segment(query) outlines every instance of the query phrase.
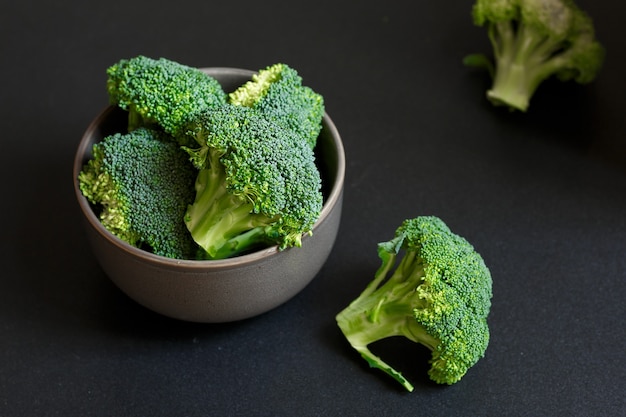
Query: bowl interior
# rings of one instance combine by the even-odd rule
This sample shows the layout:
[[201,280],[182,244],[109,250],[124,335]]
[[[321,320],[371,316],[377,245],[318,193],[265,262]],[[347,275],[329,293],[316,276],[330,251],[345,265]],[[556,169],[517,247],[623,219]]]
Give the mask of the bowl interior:
[[[82,137],[75,157],[73,169],[74,186],[79,205],[89,224],[113,243],[133,253],[137,256],[150,258],[157,262],[181,264],[182,263],[198,263],[204,266],[209,262],[215,267],[244,263],[279,252],[277,246],[272,246],[244,255],[229,259],[209,261],[183,260],[165,258],[134,247],[116,237],[103,227],[90,204],[80,191],[77,179],[79,173],[85,164],[92,156],[92,147],[105,137],[114,133],[126,131],[127,125],[127,112],[115,106],[107,106],[90,124]],[[322,180],[322,192],[325,199],[320,217],[313,228],[313,235],[318,226],[329,214],[343,194],[343,184],[345,173],[345,158],[343,146],[338,130],[329,115],[325,114],[322,121],[323,125],[315,152],[316,161]],[[252,78],[254,71],[244,69],[224,67],[214,67],[200,69],[218,80],[227,94]],[[309,237],[305,235],[304,240]]]

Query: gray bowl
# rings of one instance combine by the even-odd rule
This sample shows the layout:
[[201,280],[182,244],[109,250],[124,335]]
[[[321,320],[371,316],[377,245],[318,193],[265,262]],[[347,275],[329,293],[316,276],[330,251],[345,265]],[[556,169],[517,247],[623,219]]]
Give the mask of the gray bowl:
[[[79,189],[77,175],[91,155],[92,145],[110,134],[125,130],[127,121],[125,113],[116,107],[107,107],[89,126],[82,137],[74,159],[73,174],[75,194],[80,208],[88,240],[99,263],[109,278],[128,296],[147,308],[168,317],[195,322],[226,322],[246,319],[266,312],[286,302],[306,287],[323,266],[333,247],[340,224],[344,183],[345,157],[340,135],[330,117],[325,114],[316,152],[318,166],[321,172],[325,202],[319,219],[314,226],[312,236],[303,237],[302,247],[279,251],[276,246],[231,259],[207,261],[169,259],[136,248],[117,238],[103,227]],[[205,68],[205,72],[217,79],[227,93],[249,80],[253,71],[229,68]]]

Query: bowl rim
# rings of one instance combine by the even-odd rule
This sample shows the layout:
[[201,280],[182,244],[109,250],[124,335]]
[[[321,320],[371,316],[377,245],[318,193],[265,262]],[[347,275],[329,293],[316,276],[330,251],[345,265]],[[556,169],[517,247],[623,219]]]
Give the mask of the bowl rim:
[[[94,212],[89,203],[80,190],[78,176],[84,165],[84,157],[90,150],[91,143],[90,138],[102,123],[116,107],[112,105],[108,105],[91,121],[82,135],[74,157],[73,170],[74,191],[80,208],[90,226],[110,243],[138,258],[144,261],[164,267],[178,267],[182,266],[193,269],[204,269],[208,267],[215,269],[226,269],[248,265],[272,257],[277,256],[285,250],[280,251],[277,245],[271,246],[243,255],[227,259],[211,260],[175,259],[155,254],[133,246],[114,235],[104,227]],[[324,129],[328,130],[329,137],[336,138],[332,141],[337,153],[337,167],[335,181],[323,204],[319,217],[313,226],[312,233],[323,223],[330,214],[333,208],[342,197],[345,177],[345,152],[342,140],[337,128],[326,110],[323,117]],[[199,69],[211,75],[239,75],[252,76],[255,71],[240,68],[226,67],[204,67]],[[309,237],[309,235],[303,235],[303,245]]]

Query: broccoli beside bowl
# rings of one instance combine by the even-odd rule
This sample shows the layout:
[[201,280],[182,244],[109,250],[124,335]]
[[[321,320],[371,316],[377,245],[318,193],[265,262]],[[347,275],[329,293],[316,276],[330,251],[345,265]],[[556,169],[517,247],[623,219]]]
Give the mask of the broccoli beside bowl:
[[[323,203],[321,213],[310,234],[302,237],[301,247],[282,249],[276,245],[231,258],[215,260],[198,260],[176,259],[158,255],[132,246],[106,229],[89,202],[82,193],[77,178],[84,166],[92,157],[93,145],[126,128],[128,123],[128,114],[117,106],[110,106],[97,116],[84,133],[75,156],[73,171],[75,193],[79,204],[88,239],[101,266],[110,279],[125,293],[140,304],[158,313],[177,319],[198,322],[226,322],[244,319],[264,313],[284,303],[306,287],[319,271],[330,253],[338,231],[341,215],[345,165],[345,157],[340,136],[329,115],[324,113],[320,132],[315,149],[316,162],[322,181]],[[226,92],[231,92],[251,79],[255,72],[243,69],[227,68],[206,68],[201,70],[218,81]]]

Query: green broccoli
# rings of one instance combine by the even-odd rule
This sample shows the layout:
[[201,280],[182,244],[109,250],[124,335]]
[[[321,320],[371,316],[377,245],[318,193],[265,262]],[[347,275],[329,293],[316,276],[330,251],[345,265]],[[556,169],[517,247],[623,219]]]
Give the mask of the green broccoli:
[[252,79],[228,95],[228,99],[231,104],[251,107],[256,109],[275,122],[295,131],[298,135],[304,137],[312,148],[314,148],[321,129],[321,124],[324,113],[324,101],[322,96],[314,91],[309,87],[302,85],[302,79],[298,74],[296,70],[283,63],[277,63],[259,71]]
[[[429,374],[432,380],[441,384],[453,384],[460,380],[473,365],[484,355],[489,339],[487,317],[491,306],[492,288],[491,275],[482,258],[466,240],[450,231],[442,220],[433,216],[423,216],[404,221],[397,230],[394,239],[378,244],[378,253],[382,263],[373,280],[357,298],[336,317],[338,325],[348,341],[372,367],[381,369],[403,385],[409,391],[413,391],[413,385],[397,371],[371,352],[368,346],[374,342],[394,336],[402,336],[414,342],[422,344],[432,351]],[[398,258],[398,264],[392,272]]]
[[79,174],[80,191],[97,208],[102,225],[116,236],[132,245],[165,257],[185,259],[195,258],[198,248],[185,226],[184,217],[187,207],[194,199],[194,183],[198,170],[189,162],[188,156],[172,138],[163,133],[143,128],[138,128],[126,134],[118,133],[108,136],[93,146],[93,155]]
[[281,249],[294,246],[301,246],[301,235],[310,232],[321,211],[322,199],[320,174],[315,163],[313,151],[302,138],[296,136],[294,132],[268,120],[260,112],[244,106],[227,105],[198,113],[185,130],[200,146],[194,149],[185,147],[194,165],[200,170],[197,177],[195,200],[186,213],[185,221],[194,239],[205,250],[207,259],[220,259],[234,256],[259,247],[275,244]]
[[180,129],[195,112],[208,108],[226,104],[227,97],[218,81],[200,70],[164,58],[154,59],[143,56],[138,56],[133,58],[121,60],[107,69],[107,89],[111,103],[129,112],[129,131],[142,126],[162,130],[177,137],[181,134]]
[[474,24],[486,28],[493,48],[495,67],[490,59],[480,54],[469,55],[464,61],[467,65],[486,67],[492,75],[493,83],[487,94],[488,99],[495,105],[505,106],[512,110],[527,111],[531,98],[540,84],[549,77],[553,76],[562,81],[573,80],[583,85],[594,80],[603,63],[605,52],[601,44],[596,40],[593,23],[590,17],[571,0],[476,0],[472,10]]

